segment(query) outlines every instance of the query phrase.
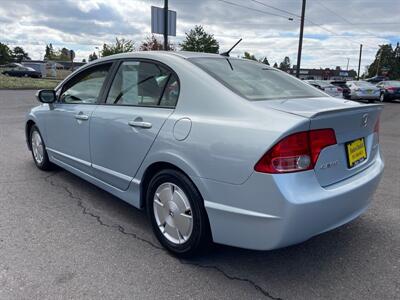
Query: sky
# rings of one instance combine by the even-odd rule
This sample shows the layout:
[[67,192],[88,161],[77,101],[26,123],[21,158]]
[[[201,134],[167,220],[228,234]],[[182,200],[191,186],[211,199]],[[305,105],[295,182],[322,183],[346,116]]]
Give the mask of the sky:
[[[52,43],[55,48],[67,47],[76,51],[76,60],[81,61],[103,44],[113,42],[116,37],[133,40],[137,48],[143,40],[151,34],[151,6],[163,6],[163,0],[0,0],[0,42],[5,43],[12,47],[21,46],[27,51],[32,59],[43,59],[46,44]],[[233,52],[231,56],[242,56],[245,50],[260,58],[266,56],[271,64],[281,62],[285,56],[289,56],[292,63],[296,64],[302,0],[169,0],[169,9],[177,11],[177,35],[170,38],[171,42],[177,45],[185,38],[185,33],[196,25],[201,25],[220,42],[220,52],[228,49],[240,38],[244,39]],[[302,67],[307,68],[333,67],[338,66],[345,70],[349,58],[349,69],[358,69],[359,44],[363,43],[362,70],[373,61],[379,44],[400,42],[400,0],[307,0],[303,46]],[[162,35],[156,35],[161,41]]]

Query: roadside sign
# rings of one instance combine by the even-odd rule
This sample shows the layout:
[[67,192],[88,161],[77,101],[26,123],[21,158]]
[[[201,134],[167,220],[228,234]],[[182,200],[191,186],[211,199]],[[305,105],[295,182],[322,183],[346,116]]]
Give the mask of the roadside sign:
[[[164,34],[164,8],[157,7],[153,6],[151,6],[151,32],[153,33],[160,34]],[[174,11],[168,10],[168,35],[171,36],[176,36],[176,21],[177,15],[176,11]]]

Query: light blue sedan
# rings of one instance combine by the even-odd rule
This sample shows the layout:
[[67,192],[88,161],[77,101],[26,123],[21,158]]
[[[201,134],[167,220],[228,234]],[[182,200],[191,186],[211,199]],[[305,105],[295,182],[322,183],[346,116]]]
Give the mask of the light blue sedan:
[[86,65],[69,76],[54,90],[40,90],[37,95],[42,104],[28,112],[26,123],[26,138],[35,163],[42,171],[57,165],[100,187],[136,207],[147,210],[155,234],[162,245],[176,255],[191,255],[208,246],[212,242],[257,250],[269,250],[298,243],[351,221],[366,209],[379,182],[384,166],[379,147],[379,117],[383,106],[332,98],[303,82],[283,72],[257,62],[219,55],[184,52],[139,52],[102,58]]

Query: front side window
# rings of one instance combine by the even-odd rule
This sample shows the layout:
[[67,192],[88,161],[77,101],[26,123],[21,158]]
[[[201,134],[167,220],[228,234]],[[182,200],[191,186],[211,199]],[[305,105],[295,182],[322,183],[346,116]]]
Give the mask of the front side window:
[[245,60],[232,58],[191,58],[190,61],[204,70],[216,79],[221,82],[230,89],[238,94],[251,101],[264,100],[315,97],[323,97],[326,95],[289,75],[260,63],[254,62],[249,60]]
[[146,106],[158,106],[175,107],[179,91],[179,85],[176,76],[168,69],[158,64],[150,62],[134,61],[125,61],[120,66],[116,74],[106,100],[106,104],[123,105]]
[[63,88],[63,90],[60,97],[60,101],[64,103],[79,104],[92,104],[97,103],[103,85],[111,66],[111,62],[110,64],[102,64],[102,65],[93,67],[78,74],[68,82],[66,84]]

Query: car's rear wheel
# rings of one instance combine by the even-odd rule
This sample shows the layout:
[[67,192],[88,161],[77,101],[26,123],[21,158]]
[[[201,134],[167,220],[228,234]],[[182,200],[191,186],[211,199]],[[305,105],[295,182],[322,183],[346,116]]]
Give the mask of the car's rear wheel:
[[171,169],[167,169],[159,172],[150,181],[147,192],[147,204],[148,214],[155,234],[160,243],[168,250],[174,254],[180,256],[191,256],[206,248],[210,243],[210,232],[208,220],[204,206],[202,197],[190,179],[181,172]]
[[33,125],[30,131],[30,143],[33,159],[37,167],[42,170],[49,170],[52,168],[52,164],[49,160],[45,145],[39,130],[36,125]]

